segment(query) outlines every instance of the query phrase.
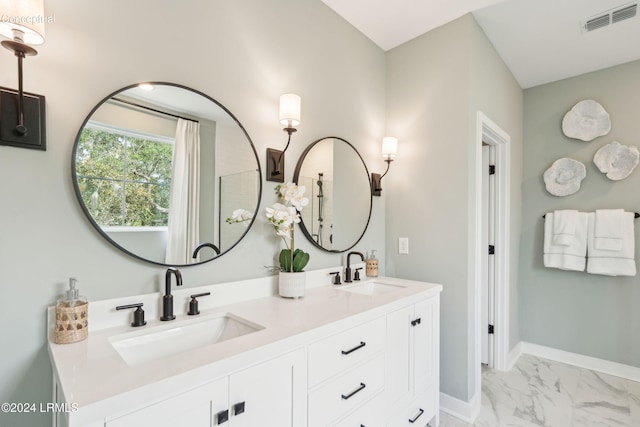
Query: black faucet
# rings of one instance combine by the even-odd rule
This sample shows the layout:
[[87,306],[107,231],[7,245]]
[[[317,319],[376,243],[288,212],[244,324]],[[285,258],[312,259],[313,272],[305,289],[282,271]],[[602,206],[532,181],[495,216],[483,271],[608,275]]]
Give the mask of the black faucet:
[[351,276],[350,257],[352,255],[358,255],[360,256],[362,261],[364,262],[365,260],[364,255],[360,252],[349,252],[347,256],[347,266],[345,270],[345,277],[344,282],[347,283],[352,282]]
[[182,286],[182,279],[180,271],[176,268],[171,267],[167,269],[165,276],[165,294],[163,297],[163,314],[160,319],[162,321],[170,321],[175,319],[175,315],[173,313],[173,296],[171,293],[171,274],[175,275],[176,279],[176,286]]
[[210,243],[203,243],[199,245],[198,245],[194,251],[192,257],[194,259],[196,258],[200,250],[206,247],[212,248],[215,252],[217,257],[220,253],[220,251],[214,244]]

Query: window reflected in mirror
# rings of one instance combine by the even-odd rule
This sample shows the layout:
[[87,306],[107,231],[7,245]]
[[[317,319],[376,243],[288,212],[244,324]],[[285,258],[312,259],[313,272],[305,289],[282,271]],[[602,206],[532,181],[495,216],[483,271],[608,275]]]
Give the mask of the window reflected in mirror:
[[137,258],[157,264],[182,266],[200,263],[216,258],[232,248],[246,235],[253,218],[241,224],[225,222],[238,207],[250,212],[257,212],[261,191],[260,168],[254,146],[241,124],[226,108],[208,96],[186,87],[165,83],[153,83],[151,91],[133,85],[110,95],[94,108],[79,131],[74,148],[72,167],[76,194],[85,213],[102,236],[121,250]]

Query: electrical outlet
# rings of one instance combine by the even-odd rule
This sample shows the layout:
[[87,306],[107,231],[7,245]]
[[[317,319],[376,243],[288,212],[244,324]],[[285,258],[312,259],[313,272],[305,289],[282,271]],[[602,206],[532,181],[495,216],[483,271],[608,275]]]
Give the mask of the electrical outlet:
[[399,254],[409,254],[409,239],[406,237],[400,237],[399,239],[398,248]]

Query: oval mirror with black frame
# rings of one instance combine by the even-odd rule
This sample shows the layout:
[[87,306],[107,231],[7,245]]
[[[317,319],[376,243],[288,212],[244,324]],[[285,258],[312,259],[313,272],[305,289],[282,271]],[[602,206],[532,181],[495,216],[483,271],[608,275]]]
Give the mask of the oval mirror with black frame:
[[354,247],[364,235],[369,223],[372,206],[371,188],[368,169],[361,156],[352,144],[339,137],[325,137],[310,144],[302,154],[296,166],[293,180],[299,185],[305,185],[309,205],[302,210],[300,226],[307,239],[319,248],[329,252],[344,252]]
[[131,256],[155,264],[169,266],[186,266],[208,262],[231,250],[246,234],[258,211],[262,188],[260,166],[255,148],[244,127],[229,110],[208,95],[178,84],[155,82],[128,86],[107,96],[88,115],[78,132],[72,155],[72,177],[77,198],[88,219],[106,240]]

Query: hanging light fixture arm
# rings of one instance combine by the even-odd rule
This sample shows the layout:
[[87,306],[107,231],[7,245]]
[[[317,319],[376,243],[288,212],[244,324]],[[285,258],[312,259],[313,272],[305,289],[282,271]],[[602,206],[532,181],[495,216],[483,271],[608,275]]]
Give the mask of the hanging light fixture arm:
[[390,167],[390,163],[394,160],[392,159],[386,159],[384,160],[387,164],[387,167],[384,173],[380,176],[380,179],[381,181],[388,172]]
[[293,133],[297,131],[298,130],[292,127],[288,127],[283,129],[284,131],[288,133],[288,138],[287,143],[284,149],[280,153],[276,161],[274,166],[274,170],[271,172],[271,176],[275,176],[280,174],[279,166],[283,156],[287,149],[291,141],[292,132]]
[[18,105],[17,124],[14,130],[20,135],[27,135],[27,129],[24,125],[24,100],[23,77],[23,59],[27,56],[33,56],[37,55],[37,51],[29,46],[20,42],[18,38],[17,40],[6,40],[1,43],[3,47],[13,52],[18,59]]

